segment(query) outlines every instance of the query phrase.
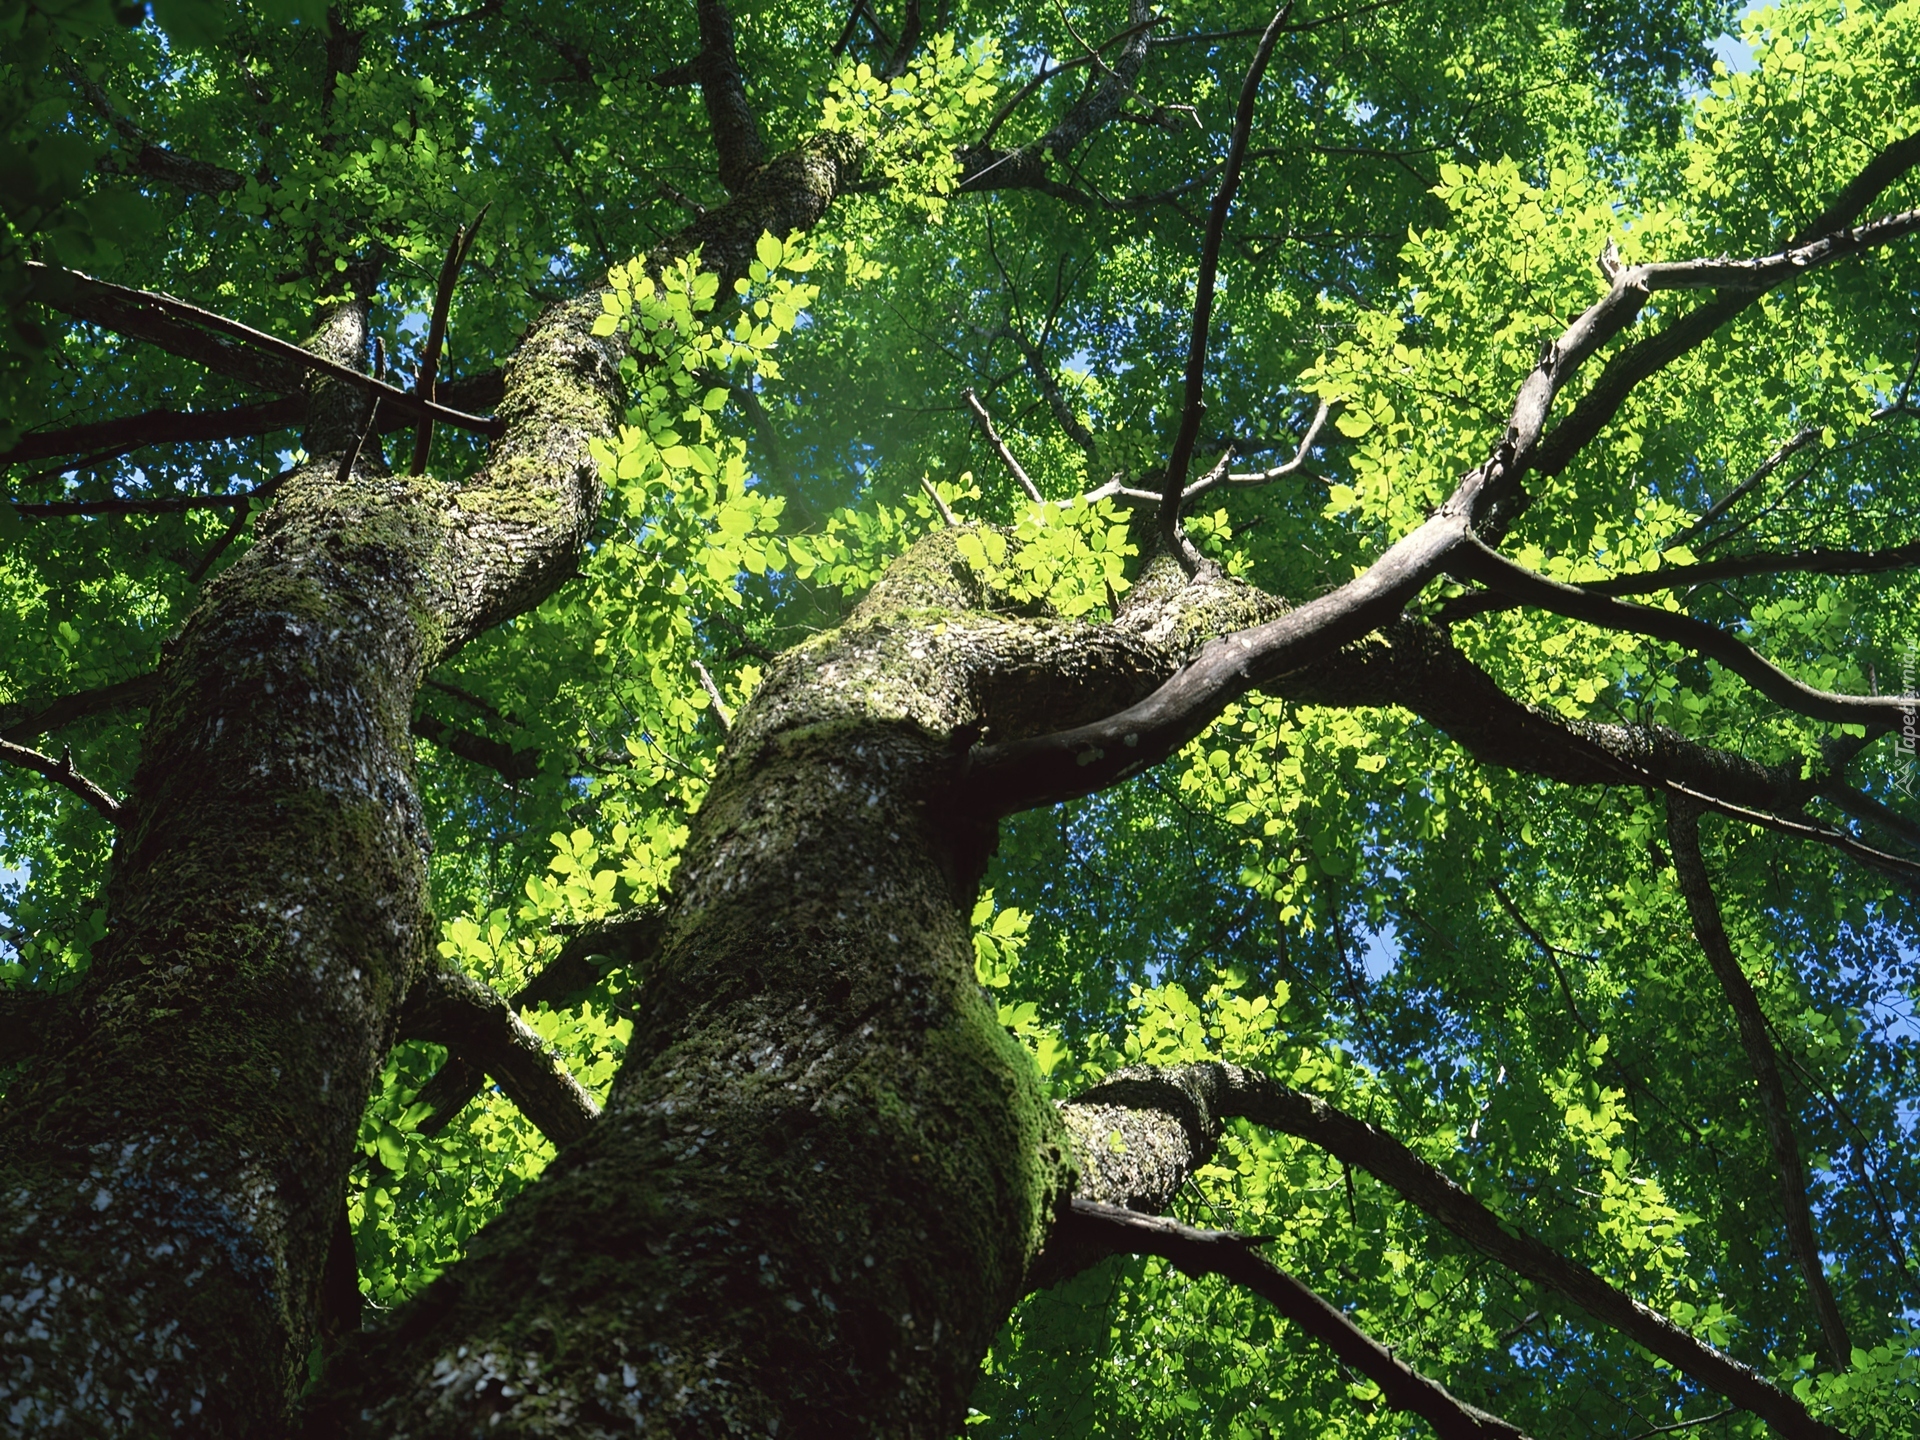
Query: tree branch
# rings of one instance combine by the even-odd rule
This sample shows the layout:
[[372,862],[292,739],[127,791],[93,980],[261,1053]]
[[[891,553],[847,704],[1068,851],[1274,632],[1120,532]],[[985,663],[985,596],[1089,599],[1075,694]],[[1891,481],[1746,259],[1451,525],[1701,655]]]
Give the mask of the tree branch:
[[247,507],[255,500],[269,498],[276,490],[284,474],[247,491],[210,495],[188,495],[168,497],[109,497],[96,500],[41,502],[9,501],[16,513],[27,518],[184,514],[192,510]]
[[433,965],[411,983],[400,1014],[400,1037],[440,1043],[492,1076],[517,1107],[560,1149],[584,1137],[599,1116],[599,1106],[502,997],[483,983],[443,965]]
[[[1881,573],[1920,565],[1920,540],[1874,551],[1819,549],[1752,554],[1611,576],[1600,580],[1581,582],[1571,587],[1588,595],[1617,596],[1652,593],[1754,576],[1778,574],[1812,574],[1855,575]],[[1442,608],[1443,623],[1454,624],[1479,615],[1515,608],[1521,601],[1495,591],[1482,589],[1448,600]]]
[[70,750],[64,750],[58,760],[41,752],[0,739],[0,762],[31,770],[72,792],[93,808],[112,824],[120,825],[126,817],[126,806],[73,768]]
[[696,10],[702,47],[693,61],[653,77],[654,85],[699,84],[716,152],[719,178],[730,193],[740,194],[766,160],[756,117],[748,101],[738,58],[732,17],[721,0],[697,0]]
[[1811,718],[1842,724],[1853,723],[1881,729],[1897,728],[1904,702],[1897,697],[1857,697],[1809,687],[1771,664],[1745,644],[1713,626],[1683,614],[1611,599],[1585,588],[1559,583],[1516,564],[1472,537],[1450,557],[1449,569],[1532,606],[1608,629],[1639,634],[1678,645],[1712,659],[1782,706]]
[[969,387],[962,390],[961,395],[964,402],[974,415],[983,434],[1001,462],[1028,496],[1037,503],[1044,499],[1035,484],[996,431],[989,414],[973,389]]
[[1387,1405],[1427,1420],[1441,1440],[1524,1440],[1523,1431],[1455,1397],[1438,1383],[1416,1371],[1360,1329],[1342,1312],[1290,1274],[1269,1263],[1253,1249],[1264,1241],[1225,1231],[1211,1231],[1075,1197],[1053,1233],[1080,1252],[1095,1254],[1134,1253],[1158,1255],[1189,1276],[1215,1275],[1259,1295],[1293,1323],[1333,1352],[1345,1366],[1377,1384]]
[[37,711],[0,722],[0,740],[22,742],[98,714],[149,703],[158,689],[157,673],[148,673],[74,693],[50,702]]
[[[1706,340],[1722,325],[1745,310],[1763,291],[1741,290],[1725,293],[1683,316],[1662,331],[1639,341],[1609,363],[1593,387],[1539,448],[1533,463],[1542,474],[1555,475],[1608,423],[1638,383]],[[1850,226],[1874,199],[1920,161],[1920,132],[1885,146],[1810,224],[1780,252],[1788,255],[1819,238]]]
[[165,409],[24,435],[12,449],[0,454],[0,464],[19,463],[82,454],[105,448],[119,454],[150,445],[225,440],[296,428],[304,421],[307,406],[304,396],[292,395],[278,399],[218,411],[182,412]]
[[1758,999],[1729,942],[1700,848],[1697,806],[1671,796],[1667,800],[1667,834],[1678,884],[1691,916],[1694,932],[1735,1014],[1738,1030],[1758,1095],[1763,1124],[1778,1175],[1790,1247],[1804,1279],[1833,1365],[1844,1372],[1851,1364],[1852,1343],[1823,1270],[1807,1192],[1804,1166],[1792,1123],[1789,1103]]
[[[1291,1089],[1244,1067],[1213,1063],[1170,1068],[1129,1067],[1060,1108],[1081,1158],[1083,1194],[1109,1203],[1172,1193],[1212,1152],[1224,1120],[1237,1117],[1308,1140],[1344,1163],[1364,1169],[1465,1243],[1518,1274],[1547,1287],[1700,1383],[1761,1418],[1789,1440],[1845,1440],[1839,1431],[1813,1418],[1800,1402],[1746,1366],[1720,1352],[1489,1210],[1446,1175],[1391,1136],[1320,1099]],[[1120,1133],[1121,1146],[1105,1143],[1111,1131]]]
[[430,714],[415,714],[410,724],[411,733],[461,758],[493,770],[510,784],[530,780],[539,773],[542,762],[541,752],[536,748],[518,748],[454,726]]
[[[616,969],[635,967],[656,952],[665,937],[665,907],[656,904],[587,924],[564,945],[557,956],[505,1003],[515,1012],[534,1009],[543,1003],[554,1009],[572,1008]],[[482,1064],[455,1050],[444,1065],[416,1095],[416,1102],[434,1105],[433,1113],[417,1127],[421,1134],[438,1134],[478,1094],[484,1083]]]
[[[415,392],[423,401],[431,403],[437,399],[437,373],[454,289],[478,228],[490,206],[483,204],[471,223],[457,228],[440,271],[426,339],[421,354]],[[424,414],[418,418],[409,474],[416,476],[424,474],[431,446],[433,423],[431,416]]]
[[289,392],[303,388],[302,370],[322,375],[350,384],[413,417],[428,416],[438,422],[497,438],[504,426],[499,419],[472,415],[434,404],[336,361],[175,298],[104,282],[78,272],[29,261],[28,268],[32,297],[64,312],[153,343],[211,368],[268,388]]
[[62,64],[72,82],[121,138],[138,147],[130,172],[173,185],[189,193],[223,194],[244,186],[246,177],[234,170],[189,157],[150,141],[140,126],[114,108],[103,87],[88,77],[72,60],[62,57]]
[[1712,505],[1685,531],[1663,546],[1663,550],[1687,544],[1695,537],[1713,524],[1743,497],[1757,486],[1795,454],[1824,435],[1824,427],[1808,427],[1801,430],[1775,450],[1749,477],[1738,485],[1721,500]]
[[1204,486],[1198,482],[1187,487],[1182,497],[1182,504],[1189,503],[1206,490],[1223,483],[1238,486],[1261,486],[1299,470],[1311,451],[1333,407],[1329,402],[1322,401],[1291,459],[1277,466],[1258,472],[1233,473],[1223,470],[1216,476],[1211,476]]
[[1204,384],[1207,350],[1219,259],[1227,219],[1240,182],[1259,86],[1292,3],[1287,0],[1270,20],[1243,81],[1227,156],[1209,213],[1200,256],[1191,320],[1180,426],[1171,447],[1159,513],[1160,540],[1167,552],[1180,557],[1190,574],[1198,565],[1198,556],[1180,528],[1180,505],[1204,412]]

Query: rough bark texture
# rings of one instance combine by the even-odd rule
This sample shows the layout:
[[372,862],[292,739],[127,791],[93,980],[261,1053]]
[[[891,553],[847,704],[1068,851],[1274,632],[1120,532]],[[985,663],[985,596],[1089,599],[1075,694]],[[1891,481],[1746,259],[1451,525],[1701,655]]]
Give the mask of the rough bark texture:
[[[391,1038],[396,1007],[433,937],[408,730],[418,676],[479,629],[539,599],[570,572],[600,499],[587,440],[609,432],[618,412],[613,353],[586,333],[593,312],[577,302],[537,324],[505,381],[510,430],[487,469],[465,488],[383,475],[372,450],[343,484],[337,454],[363,418],[356,395],[320,388],[309,412],[308,448],[321,457],[287,482],[255,548],[216,580],[165,655],[107,894],[109,926],[83,990],[0,1110],[0,1185],[9,1213],[0,1241],[0,1410],[18,1433],[152,1434],[183,1424],[208,1435],[260,1434],[282,1426],[311,1344],[316,1293],[362,1110]],[[313,343],[334,359],[359,359],[365,312],[352,304],[328,319]]]
[[736,724],[731,751],[687,842],[663,953],[640,974],[635,1035],[601,1123],[472,1245],[470,1260],[358,1347],[332,1378],[309,1433],[565,1435],[849,1432],[933,1437],[951,1434],[983,1353],[1072,1179],[1064,1138],[1025,1055],[1003,1031],[975,981],[967,915],[982,858],[977,828],[952,821],[957,734],[981,723],[973,679],[1023,660],[1034,625],[978,613],[949,538],[940,535],[900,563],[845,627],[782,658]]

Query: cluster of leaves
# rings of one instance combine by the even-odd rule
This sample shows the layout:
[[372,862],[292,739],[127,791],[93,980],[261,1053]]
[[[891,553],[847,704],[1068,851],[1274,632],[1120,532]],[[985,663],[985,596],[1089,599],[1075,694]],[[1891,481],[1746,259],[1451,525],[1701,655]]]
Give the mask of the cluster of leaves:
[[877,74],[867,62],[847,59],[833,77],[822,105],[821,130],[851,136],[861,142],[864,167],[884,180],[889,198],[906,203],[935,225],[942,221],[961,172],[955,151],[976,127],[976,111],[993,99],[997,89],[1000,50],[989,36],[960,49],[951,33],[940,33],[900,75]]

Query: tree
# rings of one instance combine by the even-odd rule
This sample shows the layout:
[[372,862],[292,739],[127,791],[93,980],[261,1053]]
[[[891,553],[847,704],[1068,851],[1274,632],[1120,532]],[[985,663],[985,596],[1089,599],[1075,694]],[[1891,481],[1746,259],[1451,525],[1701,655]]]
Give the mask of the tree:
[[10,961],[0,995],[0,1411],[19,1434],[500,1434],[1401,1433],[1413,1413],[1444,1436],[1583,1433],[1913,1434],[1913,859],[1911,447],[1920,7],[1795,3],[1746,19],[1751,71],[1706,68],[1728,12],[1408,0],[1219,15],[1199,9],[696,3],[581,12],[530,0],[232,10],[181,0],[152,14],[30,4],[10,13],[4,246],[10,327],[2,757]]

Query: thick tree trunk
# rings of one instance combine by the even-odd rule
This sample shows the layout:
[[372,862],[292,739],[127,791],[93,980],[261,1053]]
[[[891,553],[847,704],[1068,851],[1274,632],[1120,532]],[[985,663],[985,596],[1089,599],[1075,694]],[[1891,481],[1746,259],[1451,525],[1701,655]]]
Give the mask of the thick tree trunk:
[[667,945],[640,978],[637,1031],[602,1121],[471,1247],[470,1258],[335,1367],[308,1433],[385,1435],[842,1434],[943,1437],[952,1433],[990,1336],[1020,1293],[1028,1264],[1072,1182],[1067,1142],[1026,1055],[1000,1026],[975,980],[967,915],[983,858],[981,827],[957,819],[951,791],[978,700],[968,681],[986,656],[1020,651],[1025,627],[970,611],[963,568],[943,535],[904,560],[844,628],[783,658],[737,724],[724,768],[697,818],[675,886]]
[[[315,1297],[362,1111],[391,1039],[397,1005],[434,935],[423,861],[428,842],[412,786],[409,720],[419,675],[479,629],[538,600],[571,571],[600,499],[587,441],[610,430],[619,398],[613,351],[586,334],[596,305],[557,309],[532,332],[506,381],[509,431],[488,469],[466,488],[381,474],[372,456],[345,478],[335,453],[289,479],[254,548],[215,582],[166,655],[107,891],[109,930],[82,988],[0,1110],[0,1414],[18,1434],[272,1434],[283,1427],[311,1345]],[[347,306],[314,341],[335,360],[359,360],[365,311]],[[310,446],[341,443],[363,414],[350,391],[322,416]]]

